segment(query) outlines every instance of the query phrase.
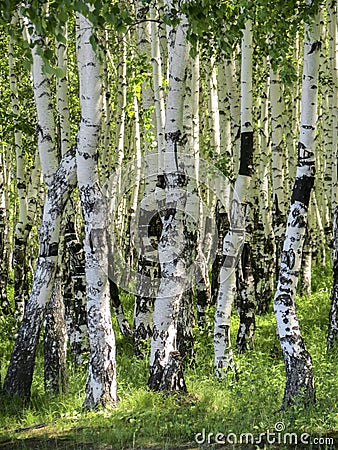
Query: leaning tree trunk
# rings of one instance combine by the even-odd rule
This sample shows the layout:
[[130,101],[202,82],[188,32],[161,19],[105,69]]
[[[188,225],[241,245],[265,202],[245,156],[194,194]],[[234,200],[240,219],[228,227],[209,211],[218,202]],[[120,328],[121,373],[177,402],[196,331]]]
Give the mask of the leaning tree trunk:
[[44,70],[44,65],[41,52],[46,44],[42,37],[38,35],[34,27],[30,27],[33,31],[31,38],[34,45],[32,49],[33,64],[32,68],[33,88],[38,120],[37,131],[39,155],[45,183],[47,187],[47,191],[42,222],[40,230],[40,248],[34,276],[32,290],[26,306],[10,362],[4,385],[4,389],[11,395],[20,394],[25,398],[29,398],[34,368],[35,358],[41,324],[45,308],[49,301],[51,294],[57,262],[61,221],[63,209],[75,184],[75,150],[70,150],[63,158],[59,166],[55,142],[55,126],[50,81]]
[[184,142],[182,130],[183,112],[184,76],[187,59],[187,48],[185,35],[187,26],[186,18],[181,15],[181,23],[175,28],[171,28],[168,37],[169,71],[169,84],[166,113],[164,165],[164,173],[159,172],[158,182],[157,186],[163,194],[164,202],[164,213],[162,217],[163,227],[158,249],[161,268],[161,279],[158,294],[155,302],[154,319],[151,348],[149,385],[151,389],[161,391],[186,390],[181,361],[181,356],[178,350],[177,343],[179,312],[182,302],[182,298],[186,293],[188,279],[187,270],[190,250],[184,227],[184,214],[186,200],[184,190],[187,181],[186,176],[178,164],[179,158],[179,150]]
[[16,225],[15,231],[13,255],[14,284],[15,313],[20,321],[22,318],[25,304],[28,297],[28,273],[29,267],[27,263],[27,242],[30,232],[37,217],[37,213],[39,210],[39,206],[41,190],[41,167],[39,153],[36,151],[34,163],[31,169],[30,179],[28,185],[26,202],[28,207],[19,210],[24,214],[20,213],[19,220]]
[[12,354],[3,389],[11,395],[19,395],[25,398],[29,399],[34,368],[35,358],[41,324],[46,305],[50,299],[58,256],[58,246],[62,213],[70,193],[76,185],[76,172],[75,149],[71,149],[63,158],[53,180],[50,184],[45,203],[43,218],[40,230],[40,247],[33,282],[32,290],[26,306]]
[[112,328],[109,299],[108,259],[107,218],[107,203],[100,187],[97,162],[101,112],[101,93],[100,62],[91,44],[92,26],[91,22],[79,14],[77,21],[77,53],[80,87],[81,122],[77,138],[77,174],[79,190],[84,218],[85,230],[84,246],[87,295],[87,315],[88,333],[90,348],[90,356],[84,408],[90,409],[114,403],[117,401],[116,385],[115,336]]
[[298,148],[298,159],[296,177],[292,193],[288,216],[286,233],[284,242],[278,283],[274,301],[274,307],[277,323],[277,329],[282,349],[286,373],[286,384],[282,408],[286,407],[298,400],[308,403],[315,400],[315,391],[311,356],[307,351],[300,331],[295,302],[299,271],[301,267],[302,251],[306,232],[308,208],[311,190],[314,184],[315,170],[315,144],[317,113],[318,77],[320,39],[319,28],[319,15],[316,15],[313,25],[305,24],[304,43],[304,59],[300,132]]
[[251,183],[253,167],[253,143],[252,110],[252,26],[251,21],[247,21],[242,42],[241,105],[241,140],[240,165],[235,185],[231,206],[229,230],[224,239],[223,246],[223,254],[220,273],[220,284],[215,315],[214,338],[214,365],[216,377],[223,377],[228,370],[234,370],[234,364],[230,338],[230,321],[231,311],[236,289],[236,276],[235,269],[244,243],[247,209],[247,196]]

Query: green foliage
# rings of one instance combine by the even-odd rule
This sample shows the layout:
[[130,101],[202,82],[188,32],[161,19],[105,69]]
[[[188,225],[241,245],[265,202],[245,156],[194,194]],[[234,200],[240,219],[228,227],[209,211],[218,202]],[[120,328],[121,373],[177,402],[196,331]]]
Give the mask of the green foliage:
[[182,7],[183,12],[187,15],[189,23],[188,37],[192,45],[192,52],[194,56],[198,43],[201,50],[208,55],[214,54],[221,58],[226,58],[230,59],[236,46],[240,45],[242,34],[246,21],[251,19],[253,24],[254,56],[259,61],[264,56],[269,56],[271,64],[274,69],[281,68],[280,75],[283,81],[287,84],[294,82],[296,77],[295,68],[296,62],[294,58],[294,44],[297,33],[302,33],[304,20],[311,21],[321,2],[318,0],[313,2],[312,7],[306,6],[305,0],[301,2],[294,0],[286,2],[276,2],[272,0],[248,1],[240,0],[215,2],[211,0],[200,0],[196,2],[185,2]]
[[[117,333],[118,381],[119,404],[117,409],[87,413],[81,411],[86,375],[85,367],[77,368],[70,364],[69,373],[70,385],[67,393],[59,397],[49,397],[43,390],[41,348],[39,354],[31,404],[25,407],[17,400],[2,399],[2,409],[0,415],[2,441],[11,441],[11,448],[63,448],[61,443],[67,443],[68,448],[85,448],[90,445],[95,448],[111,445],[117,449],[145,446],[157,444],[161,448],[177,448],[182,445],[196,446],[195,435],[204,429],[214,435],[218,432],[229,434],[253,433],[255,437],[269,430],[273,433],[276,422],[282,422],[287,433],[309,433],[313,437],[321,435],[337,436],[338,424],[338,405],[336,393],[338,388],[337,366],[338,352],[333,352],[329,356],[325,354],[331,277],[329,272],[315,267],[314,276],[314,295],[298,299],[298,312],[304,337],[313,358],[317,393],[317,403],[307,409],[297,405],[284,412],[278,411],[282,400],[285,379],[284,367],[277,340],[273,312],[257,318],[256,342],[254,351],[236,356],[239,379],[230,376],[222,381],[215,381],[212,375],[212,333],[213,311],[209,312],[206,330],[195,330],[196,344],[196,365],[186,368],[186,379],[189,395],[168,395],[151,392],[147,389],[148,367],[147,358],[137,359],[132,356],[132,343]],[[133,297],[122,293],[122,299],[131,321]],[[1,323],[0,342],[6,341],[7,325]],[[237,331],[238,317],[234,314],[232,318],[233,340]],[[21,429],[41,423],[41,428]],[[10,356],[7,349],[4,354],[6,359]],[[5,361],[3,361],[2,376],[5,371]]]
[[219,54],[219,52],[229,58],[235,45],[240,42],[241,35],[241,31],[244,27],[244,17],[240,12],[240,5],[238,1],[226,2],[228,1],[215,2],[211,0],[201,0],[197,2],[185,2],[182,8],[183,12],[187,15],[189,23],[189,28],[188,37],[194,49],[199,42],[201,47],[213,53]]

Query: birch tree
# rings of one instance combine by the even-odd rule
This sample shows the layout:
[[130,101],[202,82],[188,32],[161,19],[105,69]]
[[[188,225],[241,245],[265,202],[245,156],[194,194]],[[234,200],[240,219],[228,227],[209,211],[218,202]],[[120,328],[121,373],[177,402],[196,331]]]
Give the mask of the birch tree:
[[75,149],[71,149],[63,158],[53,180],[49,181],[49,187],[45,203],[42,223],[40,228],[39,247],[39,253],[36,265],[31,293],[27,303],[14,347],[4,383],[4,390],[11,395],[19,395],[27,399],[29,399],[40,328],[45,308],[50,298],[56,269],[62,213],[70,193],[76,185],[76,172]]
[[337,26],[337,5],[328,1],[330,39],[329,46],[330,68],[332,79],[331,90],[332,88],[332,96],[330,96],[330,110],[332,118],[332,151],[329,146],[330,155],[326,159],[332,160],[329,166],[330,171],[327,175],[330,181],[329,185],[329,194],[331,197],[331,202],[333,249],[332,254],[333,284],[331,294],[331,303],[327,342],[327,349],[332,350],[336,344],[338,333],[338,191],[337,187],[338,179],[337,175],[338,141],[338,127],[337,123],[338,103],[338,67]]
[[[315,398],[315,391],[311,357],[306,348],[300,330],[295,301],[298,276],[301,265],[302,251],[306,231],[308,210],[311,190],[314,184],[315,170],[315,144],[317,113],[318,79],[320,39],[319,14],[317,13],[312,17],[313,23],[305,22],[304,43],[304,56],[301,109],[297,170],[289,208],[286,233],[283,248],[277,288],[274,301],[274,307],[277,323],[277,328],[284,359],[286,374],[286,383],[283,402],[283,408],[287,407],[299,398],[304,402],[312,402]],[[309,9],[313,6],[311,1],[305,3]]]
[[[163,201],[162,223],[163,227],[158,249],[161,268],[161,277],[159,289],[155,303],[151,346],[149,386],[154,390],[186,390],[177,339],[179,310],[182,306],[182,299],[187,288],[187,269],[190,258],[190,249],[186,247],[188,242],[184,227],[184,215],[186,196],[184,188],[187,182],[185,173],[180,161],[180,150],[184,144],[183,123],[184,76],[187,60],[187,49],[186,38],[187,20],[185,16],[180,14],[180,23],[175,27],[169,27],[168,31],[169,85],[167,97],[165,124],[165,147],[163,172],[159,172],[158,181],[160,205]],[[173,5],[167,1],[166,6],[170,9]]]
[[215,315],[214,332],[214,359],[215,375],[222,378],[228,369],[233,370],[234,365],[230,339],[230,322],[231,310],[236,290],[236,275],[235,270],[241,250],[244,244],[244,236],[246,224],[248,193],[252,177],[253,163],[253,128],[252,105],[252,22],[248,20],[243,31],[242,48],[241,83],[241,142],[240,165],[234,188],[233,198],[231,203],[230,222],[229,230],[223,241],[223,255],[220,273],[220,284]]
[[80,86],[81,121],[77,138],[77,177],[85,227],[84,245],[87,301],[87,318],[90,355],[86,393],[84,408],[92,409],[101,405],[105,406],[117,401],[116,384],[115,338],[111,322],[109,299],[108,261],[107,218],[107,204],[99,183],[98,166],[98,148],[102,102],[101,89],[101,72],[100,61],[91,44],[92,28],[91,22],[82,15],[78,13],[76,30],[77,46],[77,56]]

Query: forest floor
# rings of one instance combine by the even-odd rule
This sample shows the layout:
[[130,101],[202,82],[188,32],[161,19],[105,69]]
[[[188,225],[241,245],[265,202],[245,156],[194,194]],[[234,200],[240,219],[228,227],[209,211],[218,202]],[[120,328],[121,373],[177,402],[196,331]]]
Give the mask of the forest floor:
[[[0,450],[53,450],[123,450],[137,450],[256,449],[338,449],[338,349],[327,355],[326,350],[326,338],[330,304],[331,277],[329,269],[315,268],[313,280],[313,294],[307,297],[298,297],[297,309],[302,332],[308,349],[313,359],[317,399],[316,404],[306,408],[298,404],[285,411],[280,411],[285,381],[284,365],[276,336],[276,325],[272,309],[268,314],[258,317],[254,349],[246,354],[235,354],[238,376],[238,380],[232,375],[221,381],[215,380],[213,376],[212,310],[209,317],[209,325],[205,331],[195,330],[195,362],[186,367],[185,376],[189,394],[178,394],[166,395],[152,392],[147,388],[148,368],[147,358],[139,359],[132,356],[132,342],[117,334],[118,393],[120,400],[115,409],[92,412],[81,411],[85,393],[86,366],[78,368],[69,360],[68,375],[69,380],[67,392],[59,396],[52,396],[44,392],[43,373],[43,348],[39,348],[30,404],[24,405],[17,399],[0,398]],[[1,380],[5,377],[13,342],[13,330],[7,321],[0,321]],[[235,342],[238,325],[238,317],[235,311],[232,318],[233,342]],[[124,301],[131,320],[133,298],[125,296]]]

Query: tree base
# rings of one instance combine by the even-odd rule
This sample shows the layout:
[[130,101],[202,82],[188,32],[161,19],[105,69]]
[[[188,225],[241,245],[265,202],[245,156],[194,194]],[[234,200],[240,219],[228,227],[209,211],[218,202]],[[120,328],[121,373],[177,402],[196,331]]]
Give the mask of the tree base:
[[150,371],[150,376],[148,382],[149,387],[154,391],[179,391],[186,392],[187,390],[184,378],[182,366],[180,353],[177,351],[170,352],[169,357],[167,363],[164,368],[161,364],[162,358],[159,351],[157,351],[155,357],[155,361]]
[[305,350],[296,358],[288,355],[287,361],[285,362],[286,370],[286,384],[282,406],[282,410],[286,409],[290,406],[296,404],[301,404],[307,406],[315,403],[315,390],[313,373],[312,368],[312,361],[309,353]]

